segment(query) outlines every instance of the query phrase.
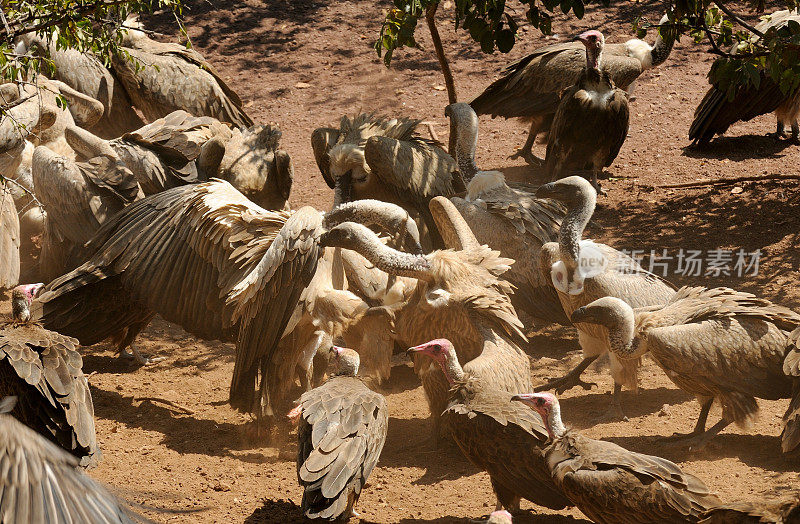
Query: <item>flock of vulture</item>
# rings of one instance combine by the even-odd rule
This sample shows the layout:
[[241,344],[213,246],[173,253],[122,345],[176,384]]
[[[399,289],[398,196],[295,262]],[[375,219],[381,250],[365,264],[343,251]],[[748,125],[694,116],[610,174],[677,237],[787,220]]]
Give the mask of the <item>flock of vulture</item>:
[[[11,289],[13,320],[0,328],[0,419],[0,522],[128,522],[133,516],[115,498],[80,471],[100,460],[91,396],[78,347],[111,340],[122,354],[144,365],[152,361],[136,350],[135,339],[156,314],[201,338],[235,342],[236,356],[229,399],[233,407],[252,414],[260,431],[286,431],[297,425],[297,478],[303,489],[302,509],[307,518],[348,519],[383,448],[389,421],[386,400],[372,388],[389,378],[394,349],[407,347],[429,403],[434,441],[453,441],[471,462],[489,474],[498,505],[487,522],[510,522],[522,499],[551,509],[577,507],[594,522],[800,522],[799,501],[724,504],[702,481],[664,458],[637,453],[564,427],[557,397],[543,390],[590,386],[579,377],[592,361],[607,354],[615,384],[610,410],[622,418],[621,387],[636,388],[639,359],[647,353],[679,388],[695,396],[703,407],[694,432],[671,437],[701,447],[732,422],[744,426],[758,413],[757,399],[791,399],[783,420],[782,453],[800,454],[800,313],[730,288],[676,287],[614,248],[582,238],[598,198],[597,174],[613,162],[628,132],[628,89],[642,72],[667,60],[672,46],[659,36],[653,46],[639,39],[606,46],[601,32],[588,30],[572,42],[547,45],[513,64],[473,102],[447,106],[455,147],[450,153],[417,133],[418,120],[362,114],[314,131],[310,140],[318,167],[335,194],[331,210],[287,209],[294,169],[275,125],[254,125],[237,96],[198,53],[181,45],[156,42],[131,21],[121,40],[125,51],[145,67],[115,57],[107,68],[97,58],[31,35],[19,40],[18,54],[50,52],[56,75],[0,85],[6,113],[0,125],[0,288]],[[733,101],[712,86],[697,111],[690,138],[703,144],[736,121],[776,111],[780,136],[788,122],[797,140],[800,90],[786,95],[764,77],[759,86],[740,89]],[[531,119],[530,137],[517,155],[544,166],[552,182],[539,187],[505,182],[504,173],[477,168],[478,114]],[[575,327],[585,359],[562,379],[533,387],[525,328],[553,323]],[[587,245],[603,254],[603,270],[589,274],[579,261]],[[781,11],[763,21],[760,30],[800,19],[798,12]],[[530,148],[539,133],[547,133],[546,159],[535,159]],[[47,284],[18,285],[21,266]],[[722,406],[722,418],[707,430],[708,411],[715,401]],[[305,392],[295,403],[296,380]]]

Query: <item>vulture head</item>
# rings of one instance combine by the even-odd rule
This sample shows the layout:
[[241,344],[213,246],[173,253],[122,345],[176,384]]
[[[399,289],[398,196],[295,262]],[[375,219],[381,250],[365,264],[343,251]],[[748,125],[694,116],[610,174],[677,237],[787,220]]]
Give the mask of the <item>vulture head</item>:
[[488,520],[487,519],[487,524],[512,524],[512,515],[508,511],[504,510],[499,510],[491,513]]
[[44,285],[43,283],[20,285],[12,289],[12,317],[15,322],[27,322],[30,318],[30,312],[29,308],[32,302]]
[[423,354],[428,356],[440,365],[448,381],[452,385],[457,380],[463,378],[464,373],[458,360],[456,351],[452,343],[446,339],[436,339],[410,348],[406,351],[411,354]]
[[635,320],[634,310],[624,301],[615,297],[606,296],[596,300],[574,311],[571,316],[572,323],[589,323],[603,326],[608,329],[611,351],[616,355],[622,358],[638,358],[642,353],[632,344],[635,333]]
[[360,356],[355,350],[336,346],[332,346],[329,350],[329,360],[336,376],[355,376],[358,372],[360,361]]
[[587,67],[588,69],[599,70],[600,66],[601,55],[604,47],[604,37],[602,33],[596,30],[590,30],[582,33],[575,38],[579,41],[586,47]]
[[551,439],[563,434],[566,430],[561,419],[559,403],[558,399],[553,394],[546,392],[534,393],[518,394],[511,397],[511,401],[518,401],[529,406],[540,415],[546,426]]
[[462,102],[448,105],[445,109],[445,116],[450,118],[450,132],[455,138],[455,158],[464,181],[469,184],[479,172],[474,160],[478,137],[478,116],[470,105]]

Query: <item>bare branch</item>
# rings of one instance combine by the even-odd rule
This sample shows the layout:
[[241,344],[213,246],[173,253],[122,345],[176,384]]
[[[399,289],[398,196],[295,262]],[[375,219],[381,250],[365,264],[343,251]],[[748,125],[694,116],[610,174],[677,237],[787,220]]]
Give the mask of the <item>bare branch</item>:
[[760,38],[763,38],[764,34],[743,20],[720,1],[716,0],[714,4],[730,18],[743,27]]

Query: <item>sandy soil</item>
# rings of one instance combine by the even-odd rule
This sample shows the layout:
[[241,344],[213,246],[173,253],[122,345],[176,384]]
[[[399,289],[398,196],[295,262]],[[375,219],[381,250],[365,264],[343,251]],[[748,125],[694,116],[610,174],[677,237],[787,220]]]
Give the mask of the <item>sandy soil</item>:
[[[793,308],[800,308],[799,276],[800,193],[796,181],[752,183],[690,190],[664,190],[654,186],[706,178],[798,172],[798,148],[763,136],[775,127],[771,116],[735,126],[706,152],[688,148],[687,131],[695,107],[707,88],[706,75],[712,57],[686,40],[678,44],[667,64],[640,77],[632,110],[630,135],[603,185],[610,193],[602,198],[588,235],[617,247],[677,254],[680,249],[762,250],[758,276],[668,276],[678,284],[726,285],[753,292]],[[85,370],[90,376],[104,461],[90,475],[106,483],[156,521],[229,522],[283,522],[299,520],[301,492],[296,481],[294,436],[281,445],[261,447],[246,443],[241,430],[249,418],[232,410],[226,402],[234,355],[233,345],[196,340],[175,326],[156,319],[137,342],[145,353],[167,357],[166,362],[136,370],[103,346],[85,349]],[[385,68],[370,47],[389,1],[273,1],[188,1],[187,26],[195,47],[209,59],[241,96],[254,120],[281,124],[284,148],[292,154],[296,178],[290,204],[327,208],[333,199],[314,162],[308,138],[315,127],[336,122],[342,115],[365,110],[432,120],[441,140],[446,142],[447,128],[443,112],[447,99],[424,26],[417,34],[424,50],[398,51],[391,70]],[[724,500],[773,498],[798,486],[798,464],[786,462],[779,452],[780,417],[789,401],[761,402],[762,414],[754,428],[728,428],[702,453],[656,443],[656,438],[692,428],[700,406],[673,385],[651,361],[642,367],[639,393],[625,392],[624,402],[630,421],[613,422],[605,416],[612,379],[604,370],[590,370],[585,376],[600,385],[589,392],[574,389],[563,396],[565,422],[593,437],[607,439],[634,450],[665,456],[706,481]],[[408,366],[396,367],[386,392],[391,416],[385,450],[359,505],[364,522],[462,522],[489,514],[495,502],[487,475],[477,471],[454,449],[434,451],[428,442],[428,412],[419,383]],[[535,30],[523,30],[511,55],[483,56],[463,33],[456,36],[446,22],[440,27],[463,100],[470,100],[493,79],[504,64],[547,42]],[[479,166],[503,169],[510,179],[540,181],[538,172],[506,157],[525,140],[526,128],[519,122],[483,119],[478,152]],[[610,42],[627,40],[631,21],[642,13],[657,21],[661,4],[624,2],[602,14],[591,8],[582,22],[557,17],[554,28],[565,37],[585,28],[600,27]],[[537,332],[528,348],[535,383],[560,373],[579,360],[578,345],[570,329]],[[518,517],[518,522],[566,522],[583,520],[579,510],[552,512],[523,503],[530,513]],[[150,27],[168,28],[166,20],[149,19]],[[172,401],[187,409],[175,408],[146,396]]]

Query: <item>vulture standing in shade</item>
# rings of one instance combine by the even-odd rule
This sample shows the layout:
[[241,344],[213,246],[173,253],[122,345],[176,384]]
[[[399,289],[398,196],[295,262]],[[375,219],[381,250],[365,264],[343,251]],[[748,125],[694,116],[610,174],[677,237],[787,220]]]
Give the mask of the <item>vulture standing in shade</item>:
[[233,129],[211,117],[195,117],[182,110],[177,110],[163,118],[114,140],[103,140],[82,129],[74,127],[67,130],[66,139],[82,156],[89,158],[99,155],[116,155],[131,171],[147,196],[172,187],[204,181],[217,177],[227,181],[256,204],[266,209],[283,209],[288,199],[292,184],[293,167],[287,151],[279,149],[281,130],[275,125],[258,125],[242,129]]
[[16,286],[12,293],[12,322],[0,328],[0,396],[17,396],[18,402],[12,413],[19,420],[77,457],[83,466],[94,466],[100,460],[101,454],[96,441],[93,404],[87,379],[82,372],[82,359],[77,350],[78,342],[74,339],[46,329],[30,321],[29,306],[42,284]]
[[603,524],[656,524],[668,522],[698,522],[703,512],[722,503],[699,478],[682,471],[675,463],[660,457],[632,452],[613,443],[589,438],[565,427],[562,421],[558,400],[550,392],[515,395],[512,400],[524,403],[537,412],[545,422],[551,442],[544,450],[545,459],[555,485],[592,521]]
[[498,376],[496,354],[488,351],[461,367],[453,344],[447,339],[437,339],[409,349],[413,353],[429,356],[443,371],[450,385],[446,408],[442,414],[442,422],[466,457],[475,465],[488,473],[497,499],[497,509],[518,510],[520,499],[524,498],[538,505],[558,510],[572,505],[559,488],[555,486],[546,465],[542,449],[547,440],[547,430],[540,417],[523,406],[510,402],[513,393],[497,388]]
[[453,159],[436,142],[420,138],[415,131],[420,120],[404,118],[387,119],[370,114],[361,114],[353,118],[342,117],[339,128],[318,128],[312,134],[311,142],[317,164],[326,182],[336,191],[334,204],[361,199],[375,199],[394,203],[408,210],[419,224],[424,247],[426,251],[443,246],[428,208],[429,199],[437,195],[450,196],[456,193],[461,186]]
[[330,350],[334,373],[323,385],[303,394],[297,407],[288,414],[291,419],[299,419],[297,469],[298,481],[304,489],[301,505],[305,517],[332,520],[347,519],[358,516],[354,509],[363,487],[379,459],[387,436],[388,413],[384,397],[368,388],[357,375],[359,366],[359,355],[355,350],[333,346]]
[[797,524],[800,520],[800,500],[796,497],[780,502],[765,501],[753,502],[735,502],[721,505],[708,510],[702,516],[701,524]]
[[[512,158],[521,157],[531,164],[542,164],[542,160],[533,155],[532,148],[538,134],[548,132],[560,101],[562,92],[575,84],[583,74],[586,61],[584,46],[576,42],[566,42],[546,46],[509,65],[501,78],[494,82],[470,104],[479,115],[486,114],[508,118],[521,118],[532,122],[528,137],[524,145]],[[632,39],[623,43],[606,45],[604,49],[602,68],[609,76],[615,86],[631,92],[635,81],[644,71],[661,64],[669,57],[675,39],[662,37],[663,27],[659,31],[653,46],[640,39]],[[670,20],[664,15],[659,24],[665,24]]]
[[196,51],[178,43],[163,43],[151,39],[142,31],[138,29],[141,25],[138,21],[130,18],[125,23],[130,27],[121,42],[122,48],[130,57],[119,54],[112,55],[112,70],[125,88],[132,102],[150,122],[163,117],[176,110],[182,109],[196,116],[210,116],[238,127],[252,126],[253,122],[243,109],[241,99],[222,79],[209,63]]
[[516,287],[512,300],[516,310],[525,312],[538,321],[570,324],[548,276],[541,275],[538,264],[542,244],[556,240],[565,212],[563,206],[555,200],[536,198],[534,194],[535,188],[530,186],[509,187],[500,171],[479,171],[474,160],[478,131],[478,117],[467,103],[457,103],[448,106],[444,112],[451,119],[451,133],[455,133],[455,154],[459,170],[467,185],[466,198],[452,197],[451,201],[462,215],[479,241],[488,245],[515,261],[503,277]]
[[[777,120],[776,138],[783,138],[786,124],[790,125],[792,141],[797,143],[800,135],[798,120],[800,113],[800,86],[784,93],[773,79],[760,70],[758,84],[738,87],[732,99],[728,98],[728,93],[713,83],[697,108],[689,132],[689,138],[695,143],[705,145],[716,135],[722,135],[733,124],[739,121],[747,121],[764,114],[774,112]],[[779,31],[788,31],[787,24],[791,21],[800,22],[800,11],[781,10],[767,16],[755,28],[762,33],[774,28]],[[734,45],[731,53],[736,54],[738,46]],[[758,38],[754,36],[753,41],[758,43]]]
[[45,213],[42,246],[39,262],[39,268],[43,280],[49,281],[74,268],[84,260],[83,245],[92,238],[103,223],[131,202],[143,196],[131,172],[113,157],[101,155],[86,162],[77,162],[56,153],[44,146],[37,146],[33,153],[32,168],[34,191],[44,208]]
[[576,37],[586,46],[586,68],[577,83],[563,94],[553,119],[546,154],[544,169],[545,175],[554,180],[568,175],[575,171],[591,170],[594,188],[599,188],[597,174],[612,164],[627,136],[629,124],[628,94],[621,89],[616,88],[608,72],[602,69],[604,37],[599,31],[589,30]]
[[[566,315],[570,315],[578,308],[604,296],[618,297],[635,307],[655,306],[665,304],[675,292],[675,287],[661,278],[645,270],[631,257],[609,246],[580,239],[595,209],[596,191],[586,180],[577,175],[540,186],[536,196],[556,199],[567,205],[568,211],[561,224],[558,242],[547,243],[542,247],[539,265],[543,277],[549,278],[557,291]],[[584,357],[583,361],[564,377],[536,389],[555,389],[559,393],[578,384],[587,389],[593,385],[580,380],[581,374],[596,358],[610,351],[605,328],[591,324],[575,324]],[[610,355],[611,373],[615,383],[612,401],[612,413],[618,417],[625,417],[619,400],[622,386],[637,390],[638,360],[619,360],[612,351]],[[586,273],[579,263],[582,253],[588,260],[598,262],[594,273]]]
[[296,346],[289,353],[276,350],[283,335],[292,331],[303,315],[299,302],[315,271],[324,247],[349,244],[355,239],[362,239],[362,249],[370,249],[374,243],[387,250],[365,226],[347,220],[375,223],[418,246],[416,226],[405,211],[388,203],[369,201],[346,204],[325,214],[307,206],[293,213],[267,211],[252,203],[224,180],[174,188],[135,202],[103,225],[85,249],[90,255],[82,266],[48,284],[35,303],[35,315],[47,327],[77,338],[86,346],[114,336],[123,350],[156,313],[203,339],[237,340],[237,353],[229,399],[235,408],[255,413],[257,417],[272,416],[286,399],[303,348]]
[[[759,411],[756,397],[773,400],[792,397],[796,407],[799,376],[797,348],[790,339],[790,332],[800,326],[800,314],[750,294],[726,288],[683,287],[660,309],[647,308],[636,310],[618,298],[604,297],[576,310],[572,316],[573,321],[598,325],[605,328],[610,349],[619,359],[637,359],[646,353],[662,368],[675,385],[696,397],[703,407],[694,430],[686,435],[675,434],[671,439],[688,439],[687,444],[700,448],[732,422],[742,426],[752,421]],[[797,451],[799,419],[789,406],[781,439],[784,453]],[[722,419],[710,429],[705,429],[710,408],[715,399],[722,407]]]
[[[55,78],[77,91],[101,103],[103,107],[103,113],[99,120],[87,128],[93,133],[104,138],[116,138],[127,132],[141,127],[144,123],[135,110],[124,88],[118,80],[102,63],[95,55],[70,48],[59,48],[56,43],[55,36],[49,41],[38,35],[31,33],[21,36],[20,41],[25,48],[19,50],[22,54],[37,48],[46,49],[53,65]],[[75,106],[70,104],[70,108],[76,121],[81,121]]]
[[0,290],[13,288],[18,282],[20,271],[20,225],[9,182],[0,179]]
[[7,398],[0,402],[0,462],[4,467],[0,482],[0,520],[10,523],[61,524],[71,522],[78,522],[98,524],[133,524],[134,520],[129,516],[129,512],[121,506],[120,501],[82,471],[76,458],[60,449],[39,434],[5,413],[10,410],[13,399]]

